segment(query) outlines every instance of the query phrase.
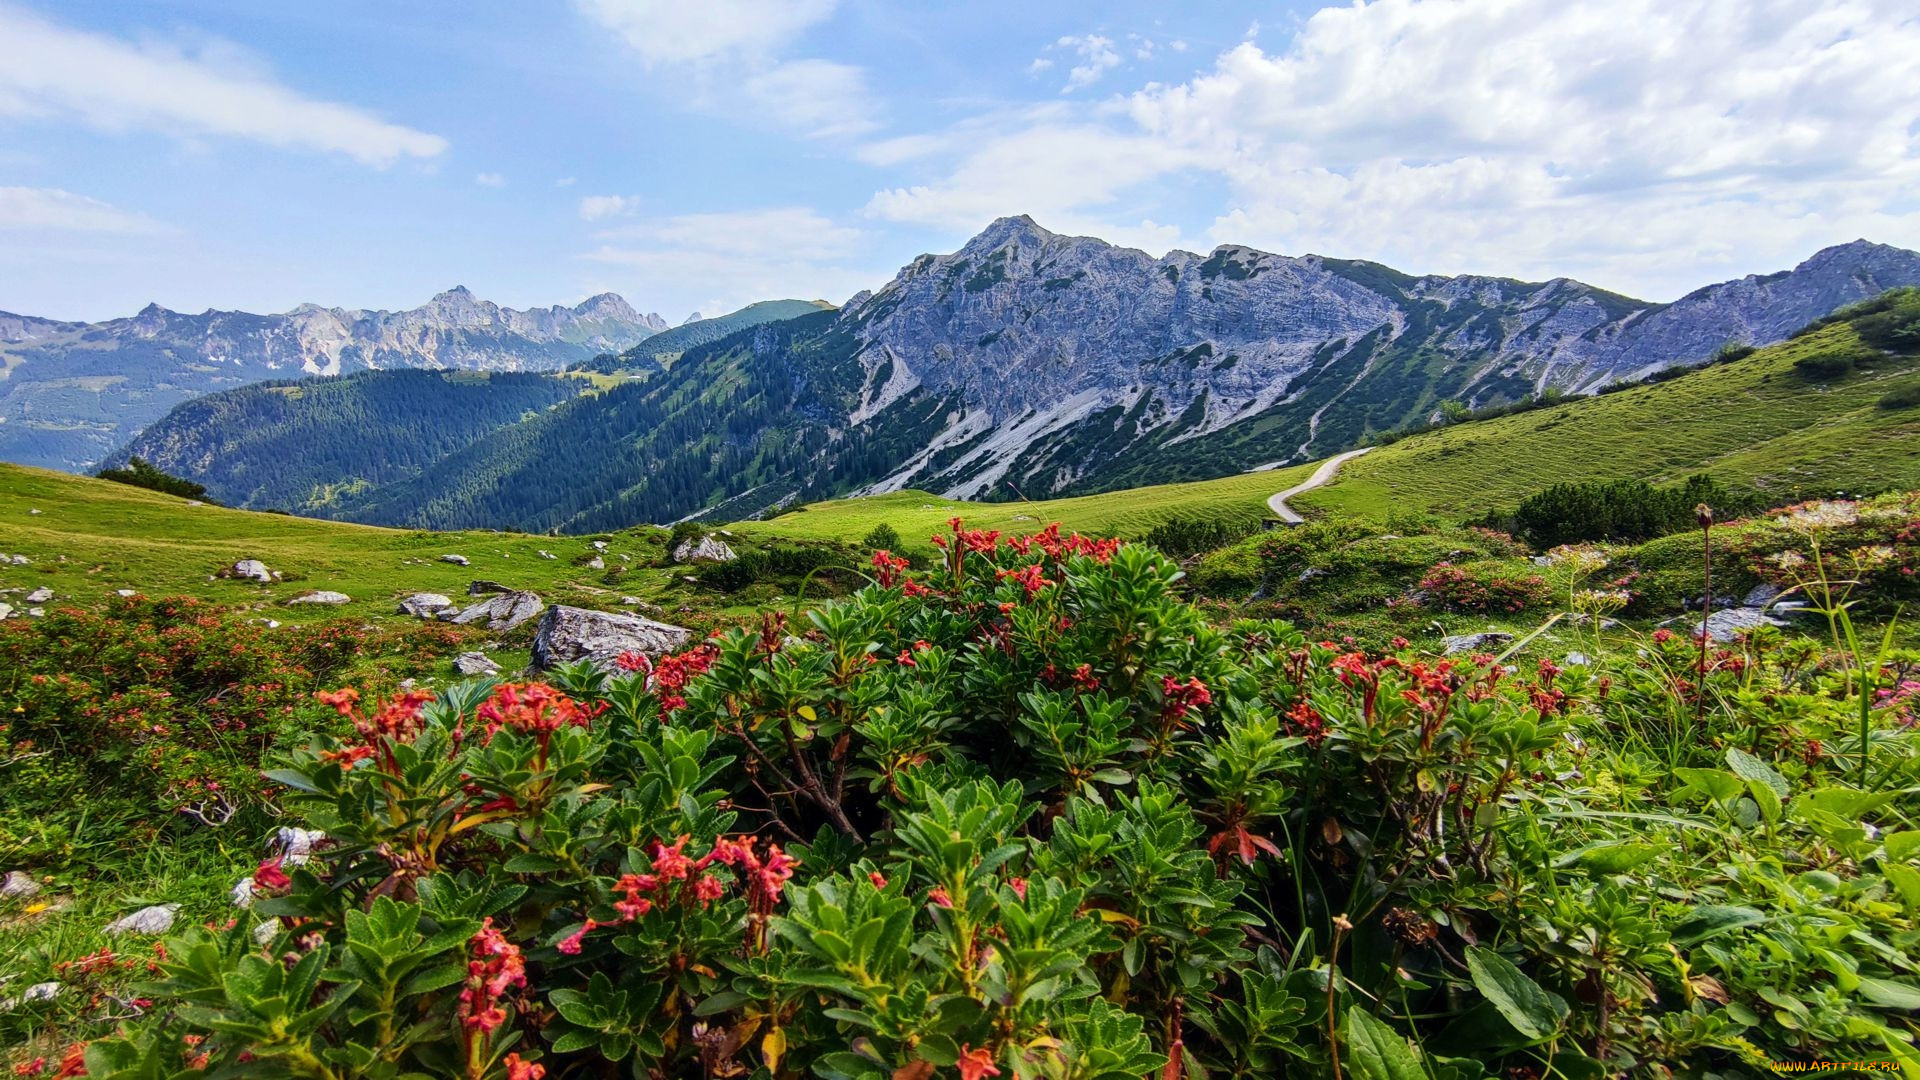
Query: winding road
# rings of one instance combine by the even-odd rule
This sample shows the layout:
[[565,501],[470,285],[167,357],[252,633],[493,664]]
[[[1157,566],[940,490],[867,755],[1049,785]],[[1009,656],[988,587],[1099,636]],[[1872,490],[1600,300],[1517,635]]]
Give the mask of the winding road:
[[1288,524],[1302,524],[1305,519],[1286,504],[1288,498],[1325,485],[1333,479],[1346,461],[1369,452],[1374,447],[1364,447],[1339,454],[1326,460],[1304,482],[1270,496],[1267,501],[1270,508],[1279,519]]

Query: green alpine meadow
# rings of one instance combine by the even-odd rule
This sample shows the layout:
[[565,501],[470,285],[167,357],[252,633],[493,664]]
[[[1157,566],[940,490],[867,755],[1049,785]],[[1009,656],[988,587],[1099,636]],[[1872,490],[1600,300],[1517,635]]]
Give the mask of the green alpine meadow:
[[0,0],[0,1079],[83,1080],[1743,1080],[1920,1075],[1920,16],[1910,0],[1253,0],[1232,4],[665,0],[449,5]]

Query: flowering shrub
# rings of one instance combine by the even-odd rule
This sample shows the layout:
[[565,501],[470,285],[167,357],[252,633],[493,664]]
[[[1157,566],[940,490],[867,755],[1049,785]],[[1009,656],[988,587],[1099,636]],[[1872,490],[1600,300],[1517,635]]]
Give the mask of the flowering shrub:
[[1551,590],[1545,580],[1538,574],[1508,575],[1499,564],[1468,564],[1459,566],[1443,561],[1433,566],[1421,579],[1418,586],[1432,606],[1451,611],[1517,613],[1540,605],[1548,599]]
[[347,671],[382,662],[403,672],[425,668],[449,651],[460,631],[438,625],[385,633],[338,624],[268,629],[191,598],[116,598],[103,613],[55,607],[43,619],[0,621],[0,758],[11,762],[8,784],[0,785],[0,865],[60,865],[74,856],[72,824],[84,809],[99,817],[135,809],[134,841],[152,840],[155,820],[195,828],[259,810],[276,787],[261,780],[258,764],[270,748],[303,738],[323,715],[311,703],[311,692]]
[[[290,813],[328,837],[307,862],[262,865],[243,919],[169,940],[145,1019],[83,1049],[87,1076],[787,1077],[1108,1080],[1185,1077],[1749,1075],[1771,1059],[1912,1057],[1920,834],[1910,829],[1920,777],[1903,698],[1869,703],[1873,738],[1851,742],[1845,683],[1796,650],[1756,637],[1706,656],[1677,634],[1599,669],[1360,651],[1266,621],[1215,627],[1173,596],[1180,569],[1149,549],[1046,532],[1013,539],[953,523],[926,572],[875,553],[876,583],[791,625],[776,613],[675,656],[558,669],[551,684],[468,682],[436,696],[326,693],[344,723],[270,772]],[[1851,786],[1850,756],[1865,757],[1875,788]]]

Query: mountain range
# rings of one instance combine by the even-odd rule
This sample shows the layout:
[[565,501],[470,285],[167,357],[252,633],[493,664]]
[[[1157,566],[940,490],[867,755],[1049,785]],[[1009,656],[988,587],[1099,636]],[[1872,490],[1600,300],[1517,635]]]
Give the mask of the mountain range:
[[[308,513],[412,526],[592,530],[693,516],[737,517],[798,500],[918,488],[964,498],[1033,498],[1213,476],[1326,455],[1435,416],[1448,401],[1478,407],[1551,393],[1579,393],[1709,357],[1728,344],[1766,345],[1838,307],[1920,279],[1920,253],[1860,241],[1824,249],[1791,270],[1710,285],[1668,304],[1639,301],[1567,279],[1535,283],[1485,276],[1414,276],[1372,263],[1223,246],[1206,255],[1176,251],[1159,258],[1091,238],[1056,235],[1023,216],[1000,219],[954,254],[921,256],[878,291],[859,294],[842,307],[752,326],[684,349],[666,365],[643,342],[614,365],[636,376],[482,431],[405,479],[373,481],[328,464],[326,445],[383,437],[310,418],[298,484],[258,482],[294,467],[251,444],[248,418],[224,413],[218,424],[176,413],[134,442],[129,450],[198,480],[213,458],[236,455],[252,480],[214,495],[247,505],[264,489]],[[386,393],[379,374],[351,375],[356,396]]]
[[514,310],[478,298],[459,286],[410,311],[352,310],[304,304],[280,315],[211,310],[195,315],[150,305],[132,317],[93,323],[62,322],[0,312],[0,459],[64,469],[87,468],[183,401],[205,393],[276,377],[332,375],[366,369],[418,368],[493,371],[553,371],[599,354],[619,351],[669,327],[658,314],[638,314],[621,296],[605,292],[572,307]]

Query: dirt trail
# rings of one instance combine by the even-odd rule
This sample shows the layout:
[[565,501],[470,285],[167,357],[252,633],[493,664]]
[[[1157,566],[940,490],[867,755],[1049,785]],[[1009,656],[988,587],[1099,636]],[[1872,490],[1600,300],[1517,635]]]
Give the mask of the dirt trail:
[[1325,485],[1333,479],[1346,461],[1369,452],[1373,447],[1364,447],[1342,453],[1326,460],[1304,482],[1272,495],[1267,501],[1270,508],[1280,520],[1289,524],[1301,524],[1305,519],[1286,504],[1288,498]]

